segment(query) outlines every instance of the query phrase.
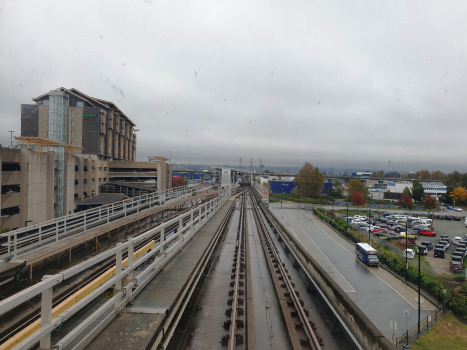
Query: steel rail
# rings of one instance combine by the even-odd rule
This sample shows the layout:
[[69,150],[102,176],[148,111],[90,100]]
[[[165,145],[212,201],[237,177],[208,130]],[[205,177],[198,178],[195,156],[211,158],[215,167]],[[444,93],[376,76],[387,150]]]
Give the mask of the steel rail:
[[258,205],[256,196],[251,196],[253,205],[252,206],[254,215],[260,225],[263,235],[269,244],[267,244],[275,258],[280,272],[284,278],[287,288],[294,303],[294,305],[298,311],[298,315],[302,324],[304,326],[304,330],[316,350],[321,350],[321,346],[306,314],[299,298],[296,293],[291,281],[278,252],[275,246],[271,236],[261,216],[258,211]]
[[244,233],[245,227],[245,193],[243,193],[242,200],[241,208],[240,219],[237,238],[236,245],[236,253],[235,278],[234,291],[233,296],[231,317],[231,321],[229,334],[229,338],[228,349],[233,350],[236,348],[236,338],[237,324],[238,302],[239,287],[240,277],[240,265],[243,242]]

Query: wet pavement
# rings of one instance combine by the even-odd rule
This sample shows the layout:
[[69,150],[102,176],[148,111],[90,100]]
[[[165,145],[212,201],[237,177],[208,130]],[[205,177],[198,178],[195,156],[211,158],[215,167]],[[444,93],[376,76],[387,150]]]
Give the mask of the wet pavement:
[[[311,247],[313,255],[318,257],[318,261],[326,270],[331,271],[333,276],[337,276],[336,282],[345,290],[347,294],[370,319],[375,325],[390,341],[393,334],[389,326],[389,321],[397,321],[399,325],[398,330],[394,332],[397,338],[405,332],[405,318],[402,311],[408,310],[410,314],[409,319],[409,329],[417,324],[418,316],[418,294],[411,288],[383,269],[366,266],[355,258],[355,245],[348,242],[332,230],[313,217],[311,213],[298,209],[280,209],[280,203],[279,207],[271,205],[272,212],[294,236],[298,237],[300,241],[306,248]],[[421,320],[425,319],[436,307],[422,298]]]

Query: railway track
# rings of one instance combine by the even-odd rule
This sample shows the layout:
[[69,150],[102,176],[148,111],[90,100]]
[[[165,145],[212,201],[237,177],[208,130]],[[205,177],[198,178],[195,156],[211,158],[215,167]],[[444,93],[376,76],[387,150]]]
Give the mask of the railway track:
[[[183,325],[183,329],[190,329],[190,334],[185,334],[181,328],[168,346],[168,350],[179,350],[187,348],[225,348],[232,350],[269,348],[274,349],[354,349],[353,345],[338,328],[332,315],[325,307],[317,295],[309,288],[310,282],[300,270],[296,261],[290,259],[288,252],[281,243],[260,204],[261,200],[249,186],[245,186],[236,194],[237,202],[236,209],[232,220],[239,219],[226,230],[225,237],[216,250],[217,257],[206,274],[207,278],[198,289],[202,291],[192,302],[200,312],[186,311],[182,317],[189,321]],[[225,283],[226,276],[230,277],[229,285],[220,290],[219,284]],[[213,330],[217,321],[222,326],[224,331]],[[214,300],[225,300],[224,308],[218,306]],[[207,320],[201,315],[210,315]]]

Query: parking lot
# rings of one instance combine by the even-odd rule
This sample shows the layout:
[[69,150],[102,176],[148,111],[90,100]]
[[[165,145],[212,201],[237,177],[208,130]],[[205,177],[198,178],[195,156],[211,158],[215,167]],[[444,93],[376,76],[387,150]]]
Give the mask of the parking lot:
[[456,250],[457,246],[452,243],[453,237],[461,237],[462,239],[466,239],[467,229],[464,224],[464,220],[460,221],[453,221],[439,220],[435,219],[433,223],[433,228],[437,235],[436,237],[426,236],[420,236],[417,240],[417,245],[422,241],[429,241],[433,243],[433,246],[440,241],[440,235],[448,235],[450,239],[450,247],[446,250],[445,259],[434,258],[434,250],[429,251],[427,256],[427,260],[436,272],[449,272],[443,270],[449,270],[450,265],[449,265],[451,258],[451,254]]

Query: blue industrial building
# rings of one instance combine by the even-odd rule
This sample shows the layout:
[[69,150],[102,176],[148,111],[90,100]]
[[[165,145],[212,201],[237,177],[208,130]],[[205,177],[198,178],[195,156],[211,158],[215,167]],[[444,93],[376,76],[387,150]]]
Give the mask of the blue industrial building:
[[[289,194],[294,189],[295,185],[296,184],[292,181],[269,181],[272,193],[281,194],[279,193]],[[333,189],[333,184],[331,183],[324,183],[323,191],[322,194],[325,195],[329,194]]]

